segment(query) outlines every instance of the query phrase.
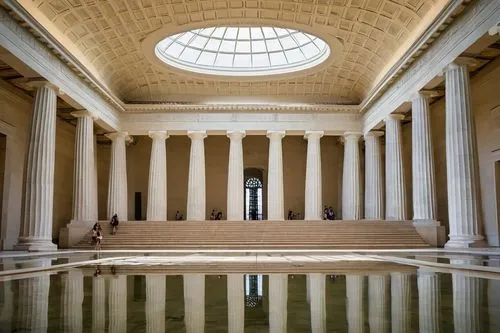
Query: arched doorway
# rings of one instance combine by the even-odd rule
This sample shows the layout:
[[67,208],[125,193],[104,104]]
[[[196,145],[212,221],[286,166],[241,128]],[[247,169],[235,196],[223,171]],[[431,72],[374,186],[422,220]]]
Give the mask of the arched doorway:
[[244,190],[245,192],[245,220],[262,220],[262,195],[263,187],[262,182],[259,178],[255,177],[249,177],[245,182]]

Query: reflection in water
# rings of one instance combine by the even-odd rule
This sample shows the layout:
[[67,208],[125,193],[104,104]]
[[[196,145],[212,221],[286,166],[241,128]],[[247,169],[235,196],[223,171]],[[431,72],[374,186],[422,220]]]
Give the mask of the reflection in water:
[[[354,333],[423,332],[498,332],[498,286],[498,280],[488,281],[488,294],[491,301],[487,323],[482,322],[484,279],[455,273],[447,275],[423,269],[362,275],[338,276],[335,283],[323,273],[307,273],[306,280],[294,278],[285,273],[273,273],[266,276],[235,273],[217,280],[208,278],[203,273],[192,273],[179,276],[154,273],[139,276],[145,281],[141,288],[146,297],[142,299],[133,299],[133,282],[139,275],[107,274],[95,277],[91,269],[79,268],[58,274],[38,273],[31,278],[0,282],[0,331],[4,332],[125,332],[129,331],[150,333],[171,332],[201,333],[216,330],[232,333],[259,332],[283,333],[309,331],[313,333],[323,333],[333,331]],[[44,267],[50,265],[50,260],[41,259],[28,262],[29,267]],[[245,307],[247,297],[257,297],[259,306],[255,308]],[[338,310],[338,304],[342,304],[345,295],[345,312]],[[85,292],[86,285],[93,290]],[[210,297],[205,298],[207,287]],[[446,289],[449,284],[454,289]],[[414,322],[411,315],[415,311]],[[302,325],[300,330],[294,325]]]

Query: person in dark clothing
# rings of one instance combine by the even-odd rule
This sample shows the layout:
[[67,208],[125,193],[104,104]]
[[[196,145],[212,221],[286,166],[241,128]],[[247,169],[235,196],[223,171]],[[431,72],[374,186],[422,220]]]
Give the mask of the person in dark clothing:
[[113,235],[116,234],[117,230],[117,227],[119,223],[117,215],[118,214],[114,214],[112,218],[111,219],[110,223],[112,227],[112,233]]

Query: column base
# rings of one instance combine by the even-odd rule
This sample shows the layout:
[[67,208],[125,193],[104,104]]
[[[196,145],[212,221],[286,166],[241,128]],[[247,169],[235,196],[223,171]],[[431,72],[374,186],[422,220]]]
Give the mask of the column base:
[[29,238],[19,238],[18,243],[18,244],[14,246],[15,251],[16,250],[25,251],[31,251],[29,252],[38,251],[54,251],[58,249],[57,245],[51,242],[53,241],[49,240],[37,239]]
[[474,248],[487,247],[487,243],[486,242],[482,236],[474,236],[466,237],[468,236],[457,237],[453,237],[453,239],[450,235],[450,240],[446,243],[444,247],[447,248]]
[[436,247],[445,245],[446,241],[446,231],[444,226],[441,226],[439,221],[433,220],[413,220],[413,225],[421,237],[429,244]]

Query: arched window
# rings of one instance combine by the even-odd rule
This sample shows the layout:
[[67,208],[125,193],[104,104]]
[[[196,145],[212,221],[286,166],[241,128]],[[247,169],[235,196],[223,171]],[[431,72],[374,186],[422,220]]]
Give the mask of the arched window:
[[262,220],[262,188],[263,188],[261,180],[255,177],[251,177],[246,180],[245,185],[245,220]]

